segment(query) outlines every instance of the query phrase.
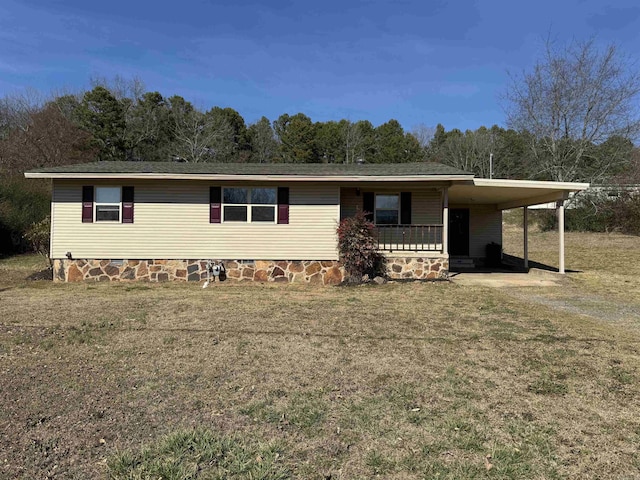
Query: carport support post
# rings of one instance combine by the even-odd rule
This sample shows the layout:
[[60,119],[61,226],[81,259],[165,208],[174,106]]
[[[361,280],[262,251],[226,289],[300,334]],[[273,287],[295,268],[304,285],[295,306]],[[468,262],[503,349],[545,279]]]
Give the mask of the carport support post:
[[443,207],[442,220],[443,224],[442,237],[442,253],[447,255],[448,251],[448,241],[449,219],[448,196],[448,187],[445,187],[443,191]]
[[523,209],[523,248],[524,268],[527,269],[529,264],[528,257],[528,206],[524,206]]
[[565,272],[565,242],[564,235],[565,223],[564,200],[559,200],[557,203],[558,233],[559,235],[559,273],[564,274]]

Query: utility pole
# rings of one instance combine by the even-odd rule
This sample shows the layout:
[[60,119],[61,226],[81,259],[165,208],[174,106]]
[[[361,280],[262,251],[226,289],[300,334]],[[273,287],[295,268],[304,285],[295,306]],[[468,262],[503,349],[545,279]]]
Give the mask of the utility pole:
[[490,153],[489,161],[490,165],[490,170],[489,175],[491,180],[493,176],[493,157],[494,157],[493,153]]

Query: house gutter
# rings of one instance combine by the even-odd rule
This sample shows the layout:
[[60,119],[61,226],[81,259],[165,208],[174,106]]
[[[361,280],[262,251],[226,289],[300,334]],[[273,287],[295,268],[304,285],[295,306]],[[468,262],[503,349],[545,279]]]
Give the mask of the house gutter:
[[175,174],[153,173],[62,173],[26,172],[24,177],[29,178],[70,179],[116,179],[139,180],[196,180],[219,181],[247,181],[270,182],[392,182],[449,181],[468,181],[473,179],[473,175],[415,175],[393,176],[313,176],[291,175],[238,175],[216,174]]

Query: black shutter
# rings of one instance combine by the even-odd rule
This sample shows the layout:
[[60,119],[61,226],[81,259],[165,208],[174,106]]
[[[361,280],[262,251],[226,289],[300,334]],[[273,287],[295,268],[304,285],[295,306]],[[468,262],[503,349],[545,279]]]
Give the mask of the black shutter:
[[374,192],[362,192],[363,204],[363,210],[367,219],[372,222],[374,221],[375,200],[375,196]]
[[210,223],[221,223],[221,204],[222,194],[221,187],[212,186],[210,189]]
[[401,192],[400,197],[400,206],[401,208],[400,223],[404,225],[411,225],[411,208],[412,210],[411,201],[411,192]]
[[289,224],[289,187],[278,187],[277,193],[278,209],[277,224]]
[[134,223],[134,186],[122,186],[122,223]]
[[82,186],[82,223],[93,223],[94,190],[94,186]]

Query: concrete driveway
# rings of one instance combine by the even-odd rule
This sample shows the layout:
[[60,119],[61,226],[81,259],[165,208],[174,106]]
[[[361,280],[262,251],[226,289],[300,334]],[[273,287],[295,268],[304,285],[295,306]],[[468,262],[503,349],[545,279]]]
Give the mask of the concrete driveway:
[[511,287],[541,287],[556,286],[563,283],[565,277],[559,274],[551,272],[535,271],[533,270],[528,273],[500,272],[477,272],[451,273],[449,278],[452,282],[460,285],[479,286],[486,286],[498,288]]

